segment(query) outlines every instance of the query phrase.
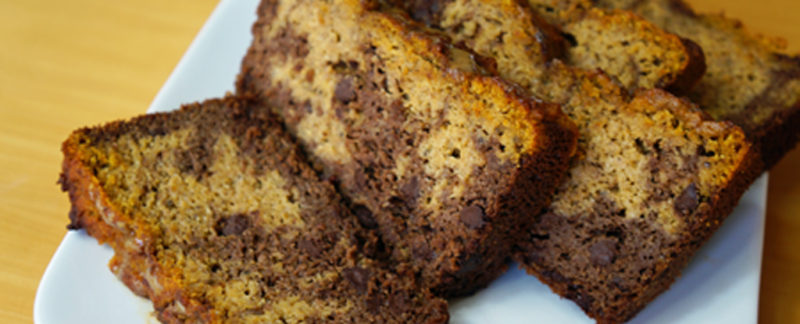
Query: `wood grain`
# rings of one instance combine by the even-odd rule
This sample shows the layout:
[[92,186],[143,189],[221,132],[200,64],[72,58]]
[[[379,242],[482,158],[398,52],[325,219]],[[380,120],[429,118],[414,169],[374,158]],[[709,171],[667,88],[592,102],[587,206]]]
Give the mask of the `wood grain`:
[[[0,102],[0,228],[4,231],[0,237],[0,323],[31,323],[35,290],[49,260],[64,235],[69,207],[67,199],[55,183],[60,167],[60,142],[74,129],[143,113],[217,3],[213,0],[75,0],[69,1],[8,0],[0,2]],[[765,323],[800,323],[800,234],[800,151],[795,150],[771,172],[759,320]],[[754,31],[787,38],[790,52],[800,52],[800,0],[692,0],[692,4],[703,11],[725,11],[729,16],[738,17]]]
[[135,1],[79,0],[69,1],[11,0],[0,2],[0,90],[0,236],[0,323],[31,323],[33,304],[36,288],[48,262],[65,233],[69,206],[66,196],[61,193],[56,183],[61,161],[60,144],[73,129],[143,113],[217,3],[215,0],[139,0]]

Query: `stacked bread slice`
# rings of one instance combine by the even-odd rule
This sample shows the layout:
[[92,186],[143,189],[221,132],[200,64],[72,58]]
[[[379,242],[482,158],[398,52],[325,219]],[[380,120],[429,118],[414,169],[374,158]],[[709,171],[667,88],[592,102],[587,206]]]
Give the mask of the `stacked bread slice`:
[[[533,229],[528,237],[517,244],[516,259],[531,273],[537,276],[559,294],[573,300],[591,316],[601,321],[616,322],[630,318],[647,303],[668,287],[693,254],[719,225],[760,170],[760,160],[740,129],[729,122],[714,122],[690,103],[661,90],[641,90],[630,96],[627,90],[602,72],[575,67],[557,60],[539,65],[540,60],[519,49],[542,41],[523,24],[508,24],[510,18],[528,19],[513,13],[526,10],[526,6],[518,4],[515,9],[502,11],[497,8],[511,7],[516,2],[499,0],[468,0],[448,2],[440,6],[430,25],[480,54],[495,58],[500,75],[520,85],[536,97],[559,104],[580,128],[579,154],[572,164],[567,181],[560,188],[548,210],[534,218]],[[467,4],[475,10],[462,10]]]
[[512,245],[528,230],[531,215],[538,214],[548,203],[574,152],[576,136],[573,123],[555,105],[540,103],[520,93],[515,87],[491,75],[492,66],[483,64],[481,59],[405,22],[402,18],[374,11],[359,0],[323,1],[264,1],[254,31],[254,42],[244,60],[238,92],[257,94],[276,109],[290,131],[297,137],[325,176],[334,179],[344,197],[351,201],[363,225],[378,231],[394,265],[413,270],[427,285],[443,296],[465,295],[485,285],[504,271]]
[[446,301],[440,299],[470,294],[500,275],[512,259],[600,322],[626,322],[670,286],[702,244],[714,233],[755,178],[779,159],[798,140],[799,59],[782,55],[775,44],[742,31],[740,26],[721,17],[697,15],[678,0],[262,0],[253,29],[253,42],[243,61],[234,96],[187,106],[180,111],[76,131],[64,144],[65,161],[61,182],[73,201],[70,229],[81,228],[116,250],[111,267],[134,292],[152,299],[162,322],[394,322],[437,323],[447,321]]
[[565,173],[576,146],[577,128],[557,105],[540,102],[493,75],[480,58],[394,16],[376,11],[370,3],[358,0],[265,1],[260,5],[254,43],[245,59],[237,97],[196,104],[177,112],[76,131],[64,144],[65,163],[61,181],[73,202],[71,229],[85,228],[88,233],[116,249],[112,269],[132,290],[153,300],[159,319],[165,322],[257,323],[262,322],[439,323],[447,320],[446,305],[438,296],[464,295],[486,285],[506,268],[513,244],[529,232],[530,217],[544,210]]
[[782,40],[755,35],[747,30],[742,23],[719,14],[698,14],[682,0],[654,0],[636,1],[614,0],[597,0],[597,6],[630,10],[642,16],[663,29],[693,40],[701,46],[707,58],[707,71],[688,96],[714,118],[720,120],[729,120],[739,125],[760,148],[767,169],[771,167],[796,145],[800,136],[800,57],[785,54],[785,44]]
[[[715,119],[732,121],[746,132],[749,138],[758,148],[764,162],[765,171],[771,167],[796,145],[800,137],[797,131],[800,127],[800,57],[785,54],[785,42],[779,39],[760,36],[748,31],[741,22],[718,14],[699,14],[682,0],[527,0],[550,22],[568,30],[568,22],[586,10],[631,13],[666,32],[673,33],[683,40],[697,45],[705,58],[705,68],[693,87],[682,87],[678,94],[687,96],[703,110]],[[602,62],[616,60],[633,60],[635,56],[620,56],[617,49],[612,46],[590,46],[593,59],[574,63],[579,66],[602,69],[612,77],[625,80],[624,72]],[[646,53],[658,52],[660,47],[651,40]],[[665,46],[660,50],[670,56],[681,55],[673,49]],[[603,35],[602,39],[612,39],[619,36]]]

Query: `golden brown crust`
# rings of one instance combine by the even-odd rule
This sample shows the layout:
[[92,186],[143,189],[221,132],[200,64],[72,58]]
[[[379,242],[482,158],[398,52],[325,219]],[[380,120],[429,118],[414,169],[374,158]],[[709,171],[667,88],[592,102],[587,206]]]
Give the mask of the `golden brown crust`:
[[[69,215],[70,221],[68,228],[74,230],[83,229],[101,244],[109,244],[116,253],[109,263],[109,267],[126,286],[138,295],[150,299],[159,314],[159,319],[167,323],[180,323],[178,319],[169,316],[162,317],[161,312],[165,306],[173,302],[175,297],[169,292],[179,290],[180,283],[175,274],[175,270],[162,269],[157,262],[152,262],[144,249],[151,241],[147,225],[135,222],[112,204],[92,170],[83,162],[87,160],[85,152],[80,147],[79,142],[86,139],[82,134],[89,129],[82,129],[75,132],[62,146],[64,157],[60,182],[64,191],[68,192],[72,207]],[[182,302],[188,306],[187,313],[206,314],[203,308],[195,302],[183,298]],[[158,292],[154,291],[144,276],[146,272],[159,279],[157,280],[166,288]],[[123,243],[129,240],[129,236],[135,237],[142,244],[138,246]],[[209,315],[203,320],[210,323],[219,322]],[[122,122],[107,125],[108,128],[117,128]],[[125,265],[121,264],[120,259],[125,258]]]

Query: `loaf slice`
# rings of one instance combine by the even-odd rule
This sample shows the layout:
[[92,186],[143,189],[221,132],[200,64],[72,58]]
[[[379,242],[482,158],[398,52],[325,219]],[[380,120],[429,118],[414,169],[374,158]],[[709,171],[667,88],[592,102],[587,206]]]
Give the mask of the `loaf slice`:
[[708,60],[708,70],[688,97],[716,119],[732,121],[744,129],[750,139],[760,147],[766,168],[770,168],[795,146],[800,138],[800,56],[785,55],[785,41],[757,36],[746,30],[741,22],[727,18],[720,14],[698,14],[681,0],[645,0],[641,1],[619,0],[595,0],[600,7],[629,9],[664,29],[693,40],[702,47]]
[[660,90],[650,90],[637,96],[615,116],[597,116],[586,129],[587,139],[585,159],[573,167],[567,182],[559,191],[548,211],[537,219],[529,239],[519,243],[516,257],[526,270],[547,284],[559,295],[572,300],[599,323],[621,323],[629,320],[673,283],[698,249],[702,246],[732,211],[742,194],[758,174],[758,163],[741,130],[729,123],[718,123],[706,118],[701,112],[686,109],[689,105]]
[[[710,236],[731,211],[744,191],[760,172],[759,160],[743,132],[732,123],[712,121],[694,106],[662,90],[654,89],[640,92],[632,96],[602,72],[575,68],[556,60],[544,65],[536,63],[516,49],[518,45],[533,42],[525,33],[509,29],[511,37],[502,42],[475,42],[476,34],[455,27],[439,29],[457,42],[462,42],[479,54],[503,57],[497,60],[497,70],[539,98],[558,103],[580,128],[578,158],[573,161],[566,182],[560,187],[546,213],[531,218],[534,224],[528,236],[518,241],[515,257],[528,272],[538,277],[560,295],[574,301],[590,316],[601,322],[620,322],[630,319],[649,302],[669,287],[697,250]],[[466,13],[458,18],[466,22],[473,18]],[[494,0],[474,0],[491,6]],[[479,25],[474,29],[479,31],[487,29]]]
[[254,42],[245,57],[237,92],[255,93],[274,105],[290,131],[297,136],[325,175],[335,180],[344,196],[352,202],[361,225],[378,230],[392,264],[415,272],[426,286],[443,296],[465,295],[484,285],[504,271],[512,243],[528,229],[530,215],[539,213],[548,203],[574,151],[577,134],[574,124],[554,105],[537,102],[510,85],[490,75],[491,64],[482,65],[479,58],[411,25],[394,15],[371,11],[373,2],[357,0],[317,1],[313,0],[287,1],[262,1],[254,29]]
[[133,292],[152,300],[158,319],[165,323],[288,323],[313,322],[362,323],[443,323],[447,321],[446,303],[416,286],[413,277],[385,270],[381,264],[365,256],[363,248],[375,242],[357,223],[329,183],[320,181],[281,126],[264,108],[247,99],[230,97],[186,106],[178,112],[149,115],[100,127],[80,129],[72,134],[62,146],[65,157],[60,182],[72,201],[69,229],[84,229],[101,243],[108,243],[115,251],[109,267]]
[[567,49],[565,63],[586,69],[600,68],[621,83],[623,87],[632,92],[638,89],[663,88],[676,93],[685,93],[695,85],[706,70],[704,52],[692,41],[667,32],[629,11],[600,9],[593,6],[589,0],[526,0],[528,4],[548,21],[562,29],[565,36],[570,43]]

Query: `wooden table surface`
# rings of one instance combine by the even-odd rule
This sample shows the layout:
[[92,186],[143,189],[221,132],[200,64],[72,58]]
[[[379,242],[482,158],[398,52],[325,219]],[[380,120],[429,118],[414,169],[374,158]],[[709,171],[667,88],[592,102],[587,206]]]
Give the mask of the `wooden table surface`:
[[[217,0],[83,0],[61,1],[31,0],[0,0],[0,99],[0,323],[31,323],[35,291],[47,264],[66,231],[68,200],[56,184],[61,162],[60,144],[73,129],[143,113],[215,6]],[[768,198],[768,210],[760,300],[760,321],[766,323],[800,323],[800,165],[800,150],[796,149],[771,171]],[[800,52],[800,0],[695,0],[690,2],[705,11],[725,11],[729,16],[741,18],[752,30],[788,39],[791,52]]]

